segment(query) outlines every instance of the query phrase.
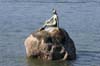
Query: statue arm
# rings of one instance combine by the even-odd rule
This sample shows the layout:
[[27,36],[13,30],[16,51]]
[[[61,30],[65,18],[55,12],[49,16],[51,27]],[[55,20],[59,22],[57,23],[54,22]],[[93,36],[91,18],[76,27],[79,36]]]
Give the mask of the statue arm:
[[49,25],[55,25],[57,21],[57,18],[54,16],[53,15],[50,19],[45,22],[45,25],[51,26]]

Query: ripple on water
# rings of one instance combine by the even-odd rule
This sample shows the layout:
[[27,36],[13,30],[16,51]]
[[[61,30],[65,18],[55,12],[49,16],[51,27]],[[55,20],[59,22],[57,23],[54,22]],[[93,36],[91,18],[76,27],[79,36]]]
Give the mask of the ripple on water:
[[[78,54],[77,59],[77,61],[75,61],[75,66],[78,65],[85,66],[83,65],[87,66],[96,65],[98,66],[100,63],[99,64],[100,58],[100,51],[78,51],[77,56]],[[94,60],[95,60],[95,61],[94,62]]]

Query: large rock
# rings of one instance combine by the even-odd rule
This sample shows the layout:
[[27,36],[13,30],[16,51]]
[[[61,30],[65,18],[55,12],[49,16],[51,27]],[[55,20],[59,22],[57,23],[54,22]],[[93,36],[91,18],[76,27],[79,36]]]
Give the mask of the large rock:
[[76,58],[76,50],[73,40],[70,38],[68,34],[64,29],[60,28],[51,28],[49,29],[48,29],[40,31],[33,32],[32,34],[27,37],[24,44],[26,49],[26,53],[28,57],[34,57],[39,58],[45,60],[68,60],[66,59],[72,60]]

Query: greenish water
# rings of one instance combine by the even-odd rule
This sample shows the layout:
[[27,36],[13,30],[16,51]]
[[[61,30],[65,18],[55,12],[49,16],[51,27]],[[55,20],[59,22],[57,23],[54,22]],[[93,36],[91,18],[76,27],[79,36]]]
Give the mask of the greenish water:
[[[100,64],[100,1],[98,0],[73,0],[75,1],[69,0],[60,0],[56,1],[50,0],[42,0],[44,1],[36,0],[0,0],[0,66],[99,66]],[[27,59],[26,56],[25,52],[24,43],[25,38],[35,30],[41,26],[46,19],[50,18],[52,8],[53,8],[57,9],[59,17],[60,23],[60,27],[64,28],[69,33],[70,37],[74,40],[77,51],[77,59],[73,61],[58,62],[50,61],[49,62],[33,59]]]

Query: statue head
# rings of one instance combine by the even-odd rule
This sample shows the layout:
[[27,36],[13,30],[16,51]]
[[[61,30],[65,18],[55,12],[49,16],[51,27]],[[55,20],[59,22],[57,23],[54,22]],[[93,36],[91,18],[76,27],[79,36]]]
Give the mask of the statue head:
[[52,11],[53,14],[57,14],[56,10],[53,8]]

